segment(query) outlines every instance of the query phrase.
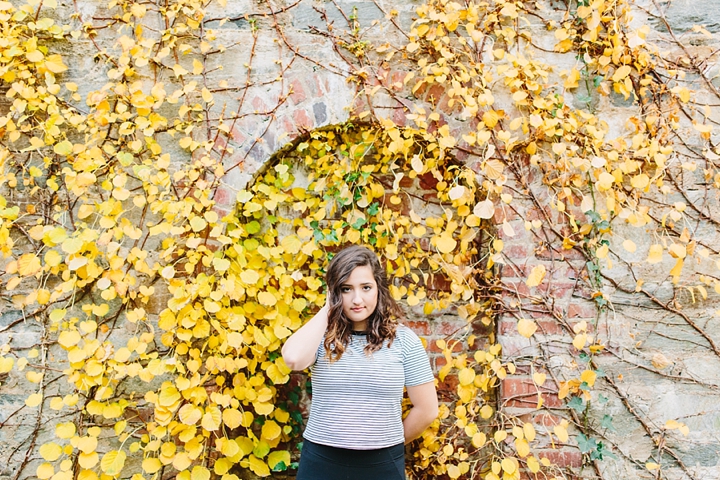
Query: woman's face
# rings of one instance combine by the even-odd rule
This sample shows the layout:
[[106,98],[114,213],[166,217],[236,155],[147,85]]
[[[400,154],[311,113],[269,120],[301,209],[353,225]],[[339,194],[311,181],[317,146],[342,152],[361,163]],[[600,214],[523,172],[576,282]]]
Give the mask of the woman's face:
[[353,322],[353,330],[358,331],[365,331],[367,328],[367,320],[375,310],[377,305],[378,293],[377,283],[374,278],[371,266],[359,266],[354,269],[346,280],[341,284],[340,289],[342,297],[342,308],[343,312],[348,319]]

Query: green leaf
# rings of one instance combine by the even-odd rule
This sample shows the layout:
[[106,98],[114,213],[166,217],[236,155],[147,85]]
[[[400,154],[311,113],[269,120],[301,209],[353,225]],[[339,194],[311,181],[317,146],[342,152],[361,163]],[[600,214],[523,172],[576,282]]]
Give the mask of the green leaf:
[[270,451],[270,447],[268,443],[264,441],[260,441],[255,447],[253,451],[253,453],[256,457],[261,458],[265,457],[269,452]]
[[578,412],[578,413],[582,413],[585,409],[585,405],[583,401],[580,397],[576,396],[575,396],[568,402],[568,406],[572,408]]

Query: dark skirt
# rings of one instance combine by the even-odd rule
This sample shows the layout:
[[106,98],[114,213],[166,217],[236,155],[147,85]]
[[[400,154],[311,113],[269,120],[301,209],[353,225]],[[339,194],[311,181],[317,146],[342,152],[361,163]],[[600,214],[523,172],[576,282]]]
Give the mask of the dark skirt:
[[405,480],[404,444],[399,444],[394,446],[372,450],[355,450],[332,447],[314,443],[306,439],[303,445],[296,480]]

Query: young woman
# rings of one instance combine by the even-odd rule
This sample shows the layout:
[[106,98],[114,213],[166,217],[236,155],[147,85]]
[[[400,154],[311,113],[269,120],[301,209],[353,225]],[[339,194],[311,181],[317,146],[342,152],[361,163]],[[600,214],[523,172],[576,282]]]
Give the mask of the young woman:
[[[282,350],[283,357],[287,365],[295,371],[311,367],[313,395],[309,420],[303,435],[305,440],[296,480],[405,480],[404,445],[420,435],[438,415],[438,404],[433,375],[427,355],[419,338],[408,328],[395,322],[404,316],[389,292],[386,274],[374,253],[365,247],[354,246],[341,250],[330,262],[326,276],[328,288],[326,305],[307,323],[287,340]],[[406,418],[402,419],[401,405],[404,386],[413,405]]]

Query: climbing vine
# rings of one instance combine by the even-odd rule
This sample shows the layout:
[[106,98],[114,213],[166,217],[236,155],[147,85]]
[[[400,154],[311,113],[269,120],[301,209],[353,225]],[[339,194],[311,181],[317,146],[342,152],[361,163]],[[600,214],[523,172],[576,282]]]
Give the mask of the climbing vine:
[[[409,322],[431,325],[427,346],[437,370],[441,416],[411,447],[410,478],[596,478],[702,478],[704,470],[691,464],[680,436],[701,444],[690,428],[705,411],[650,411],[625,379],[636,371],[715,399],[718,380],[711,375],[720,354],[712,327],[720,281],[716,246],[718,169],[716,79],[708,73],[716,53],[695,46],[715,39],[703,26],[676,33],[662,5],[638,6],[626,0],[547,2],[427,0],[410,15],[400,7],[371,3],[383,18],[372,23],[341,2],[259,3],[251,12],[225,1],[113,2],[102,5],[37,0],[0,3],[0,247],[1,253],[0,394],[23,399],[0,415],[0,427],[17,438],[3,452],[14,479],[123,478],[238,479],[250,471],[263,478],[296,468],[308,395],[305,376],[292,375],[279,354],[283,341],[324,304],[323,272],[334,252],[348,243],[366,244],[378,252],[392,278],[391,293],[406,307]],[[349,92],[342,119],[320,100],[308,107],[310,89],[337,98],[340,86]],[[305,82],[290,79],[296,68],[321,72]],[[627,432],[638,432],[647,448],[627,443]],[[324,49],[317,56],[302,46],[310,38]],[[292,23],[311,17],[305,38]],[[708,367],[703,370],[683,362],[689,354]],[[658,312],[659,319],[649,319],[643,308]]]

